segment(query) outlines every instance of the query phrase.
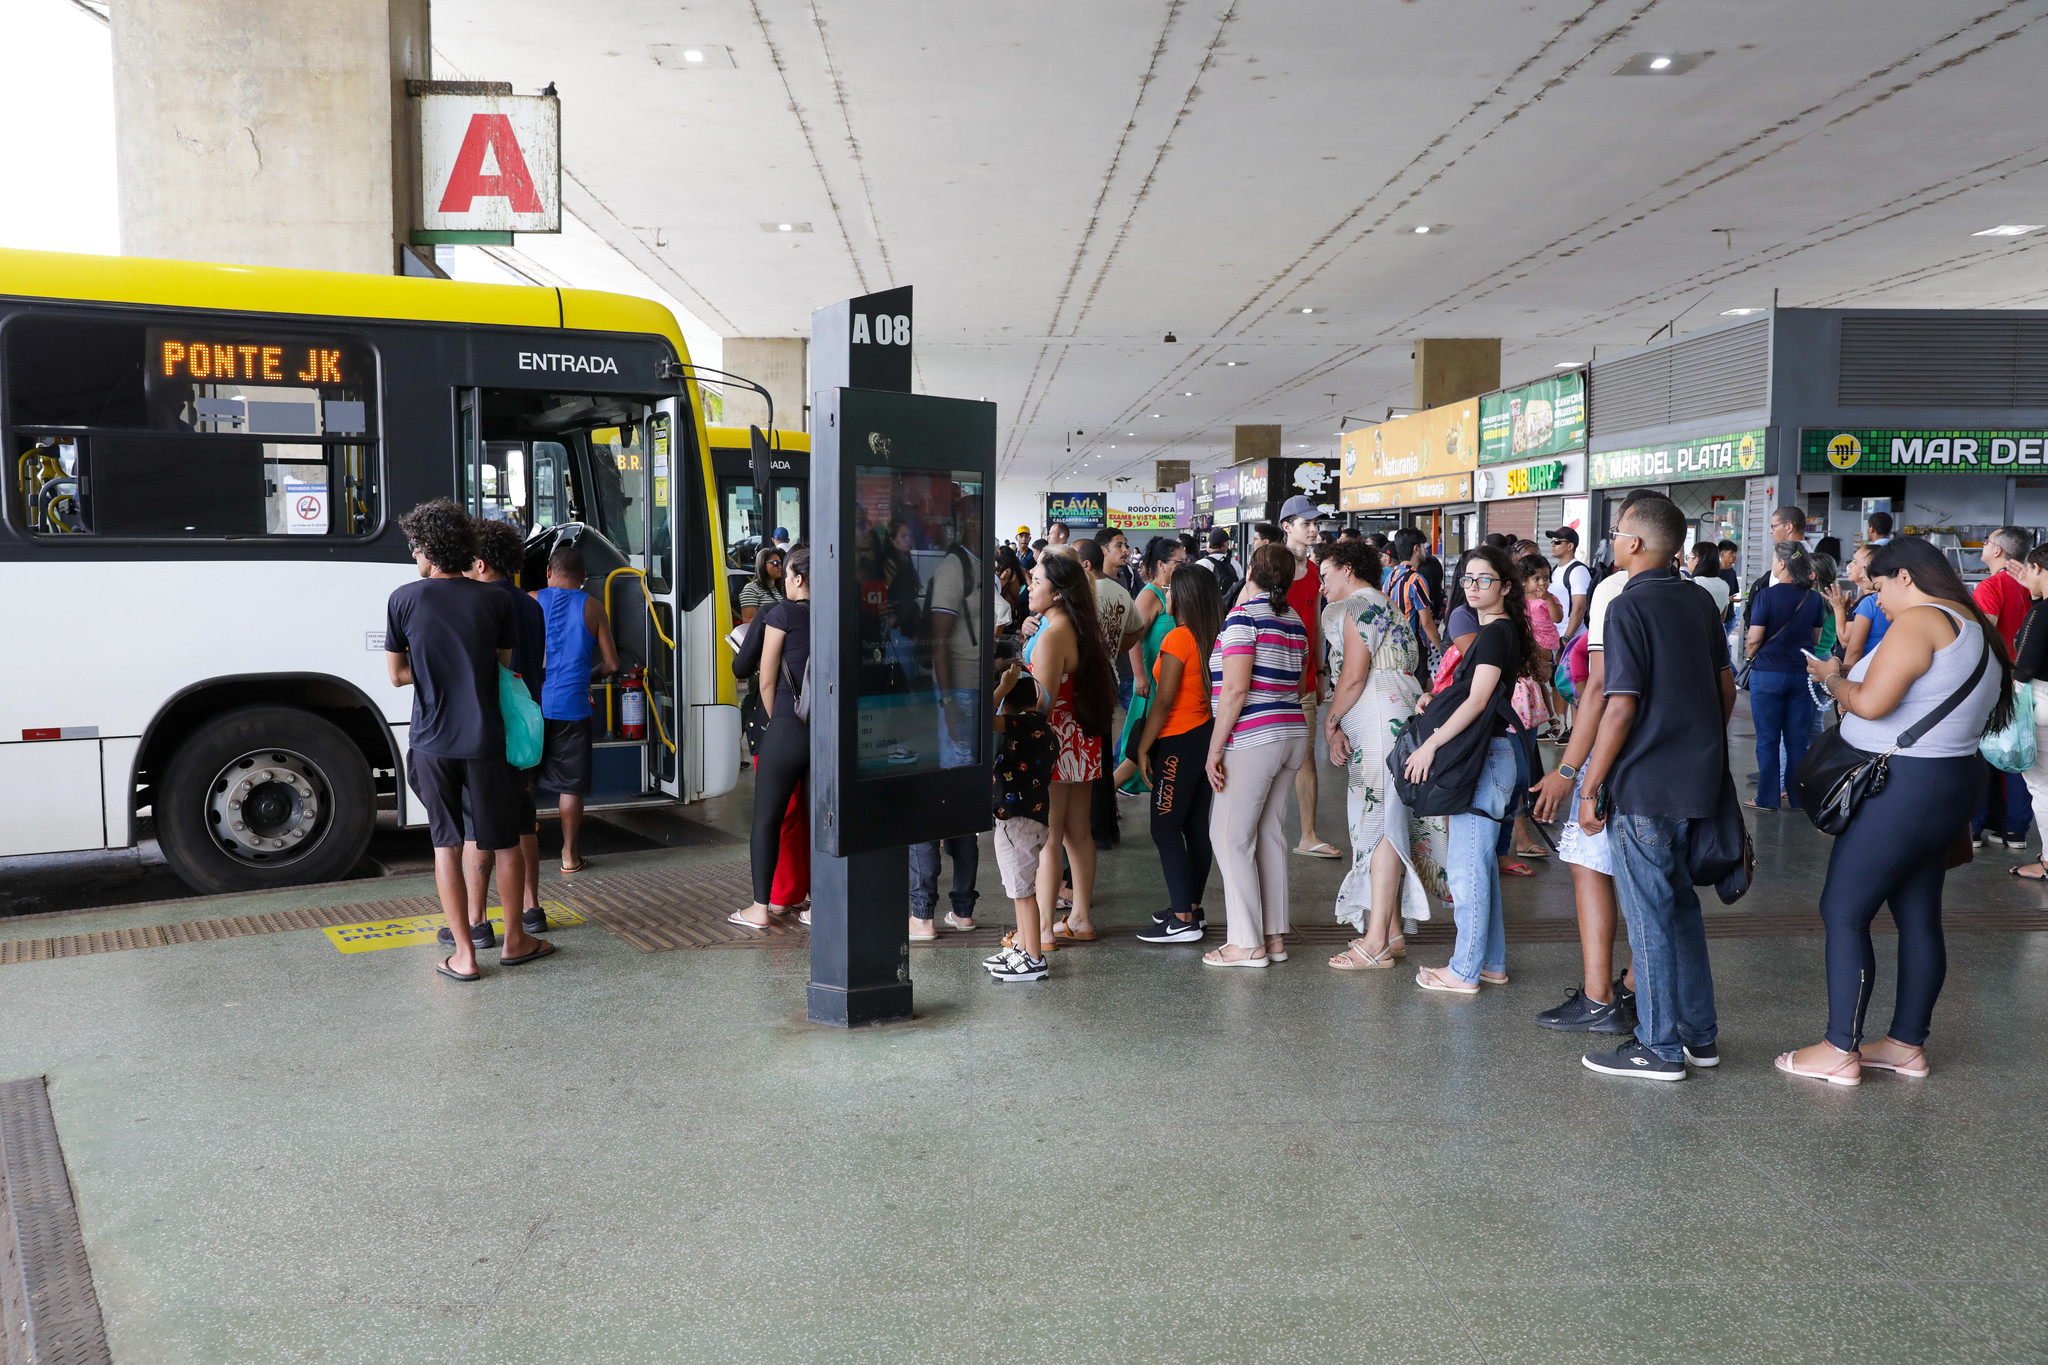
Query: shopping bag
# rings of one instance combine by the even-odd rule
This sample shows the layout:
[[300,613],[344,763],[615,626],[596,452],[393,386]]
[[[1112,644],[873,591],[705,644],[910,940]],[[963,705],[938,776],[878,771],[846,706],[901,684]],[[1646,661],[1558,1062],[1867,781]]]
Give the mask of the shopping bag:
[[2017,682],[2013,684],[2014,712],[2012,720],[2003,728],[1985,736],[1980,743],[1980,752],[1991,765],[2003,771],[2013,773],[2025,772],[2035,766],[2038,756],[2032,683]]
[[519,675],[500,664],[499,671],[499,701],[504,725],[507,762],[516,770],[535,768],[540,762],[543,749],[544,723],[540,709]]

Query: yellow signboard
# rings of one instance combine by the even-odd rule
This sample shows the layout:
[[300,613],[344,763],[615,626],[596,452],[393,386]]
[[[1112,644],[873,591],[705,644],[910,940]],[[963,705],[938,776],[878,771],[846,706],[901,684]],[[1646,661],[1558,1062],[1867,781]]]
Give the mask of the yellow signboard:
[[1472,474],[1462,473],[1396,483],[1343,487],[1340,496],[1340,511],[1362,511],[1411,506],[1434,506],[1472,500]]
[[[331,927],[323,930],[340,953],[359,953],[395,947],[435,943],[437,930],[445,926],[445,917],[435,914]],[[544,901],[540,904],[547,913],[551,927],[582,924],[586,922],[581,915],[556,901]],[[504,922],[502,906],[492,906],[486,912],[495,931],[502,935]]]
[[[1470,471],[1477,469],[1479,436],[1478,403],[1475,397],[1344,434],[1340,480],[1344,507],[1415,505],[1418,498],[1425,502],[1462,500],[1470,496]],[[1463,490],[1441,494],[1414,492],[1396,499],[1359,504],[1352,490],[1395,485],[1405,485],[1442,484],[1454,490],[1462,483]]]

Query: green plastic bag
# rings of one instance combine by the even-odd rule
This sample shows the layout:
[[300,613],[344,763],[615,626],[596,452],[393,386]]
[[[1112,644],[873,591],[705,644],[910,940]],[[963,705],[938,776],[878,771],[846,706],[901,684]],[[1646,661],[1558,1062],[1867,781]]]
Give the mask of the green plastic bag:
[[2021,773],[2034,767],[2038,757],[2035,727],[2035,710],[2032,683],[2021,681],[2013,684],[2015,706],[2013,719],[2001,730],[1983,737],[1980,743],[1980,752],[1992,766],[2006,772]]
[[540,763],[543,748],[544,724],[541,712],[522,679],[506,667],[499,665],[499,698],[504,727],[507,760],[514,769],[523,770],[535,767]]

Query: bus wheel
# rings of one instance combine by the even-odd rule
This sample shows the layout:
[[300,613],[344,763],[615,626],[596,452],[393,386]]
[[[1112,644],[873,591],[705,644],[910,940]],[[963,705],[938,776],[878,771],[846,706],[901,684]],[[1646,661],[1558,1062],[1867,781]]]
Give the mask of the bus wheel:
[[347,875],[366,851],[375,821],[371,772],[362,754],[339,728],[309,712],[281,706],[253,706],[228,711],[209,720],[174,752],[153,804],[160,847],[173,870],[188,885],[201,892],[230,892],[337,880]]

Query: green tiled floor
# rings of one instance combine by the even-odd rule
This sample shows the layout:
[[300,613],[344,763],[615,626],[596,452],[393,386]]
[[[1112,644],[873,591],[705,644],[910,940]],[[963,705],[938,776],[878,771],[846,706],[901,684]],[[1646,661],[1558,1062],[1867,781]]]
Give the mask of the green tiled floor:
[[[965,951],[916,950],[917,1022],[845,1035],[802,1023],[806,956],[790,949],[639,954],[593,925],[559,933],[560,957],[465,988],[432,976],[429,948],[338,955],[317,930],[0,968],[0,1077],[47,1073],[117,1361],[169,1365],[300,1362],[1048,1362],[2048,1360],[2048,1074],[2048,935],[1955,935],[1927,1082],[1878,1077],[1852,1092],[1795,1082],[1769,1069],[1772,1053],[1817,1037],[1823,1012],[1818,938],[1716,940],[1725,1066],[1677,1087],[1604,1080],[1576,1064],[1587,1042],[1530,1025],[1576,978],[1571,945],[1511,946],[1512,985],[1465,1000],[1416,991],[1408,971],[1338,976],[1311,950],[1265,973],[1203,971],[1195,949],[1105,945],[1062,952],[1045,986],[995,987]],[[1765,884],[1741,914],[1810,913],[1824,841],[1788,824],[1771,830]],[[1128,845],[1106,859],[1104,920],[1142,920],[1160,895],[1156,865],[1133,812]],[[1558,868],[1512,889],[1520,914],[1570,913]],[[1325,916],[1337,868],[1297,859],[1298,914]],[[1951,883],[1956,906],[2014,892],[1989,859]],[[715,849],[639,854],[636,867],[733,856]],[[1888,966],[1872,1019],[1888,1019]]]

